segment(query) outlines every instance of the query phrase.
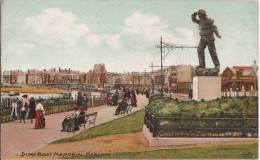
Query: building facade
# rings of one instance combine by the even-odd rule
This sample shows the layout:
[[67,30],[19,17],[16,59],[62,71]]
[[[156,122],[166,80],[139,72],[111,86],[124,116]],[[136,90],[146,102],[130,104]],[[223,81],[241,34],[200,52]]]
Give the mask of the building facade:
[[4,71],[1,75],[1,83],[4,85],[10,85],[11,83],[11,72],[9,71]]
[[233,68],[229,67],[228,67],[223,71],[221,75],[222,91],[257,91],[258,89],[258,69],[257,72],[254,72],[253,67],[247,66],[233,66]]

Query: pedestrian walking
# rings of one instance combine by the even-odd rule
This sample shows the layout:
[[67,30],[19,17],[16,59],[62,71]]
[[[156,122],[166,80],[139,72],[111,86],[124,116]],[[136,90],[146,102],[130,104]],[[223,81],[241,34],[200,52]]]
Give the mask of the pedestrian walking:
[[11,113],[12,121],[15,121],[16,120],[18,115],[17,114],[17,103],[15,101],[11,103],[12,110]]
[[131,96],[131,101],[132,107],[137,107],[137,102],[136,95],[134,93],[132,97]]
[[45,127],[45,120],[44,116],[45,112],[42,103],[43,105],[43,99],[39,99],[38,102],[37,106],[36,104],[36,110],[35,108],[36,112],[35,127],[35,129],[40,129]]
[[188,97],[191,101],[193,97],[193,90],[191,89],[190,88]]
[[82,106],[83,97],[82,96],[82,92],[78,92],[77,101],[77,107]]
[[131,94],[130,90],[128,90],[127,95],[128,99],[132,98],[131,97]]
[[30,98],[29,111],[29,118],[31,121],[31,123],[33,123],[33,119],[35,119],[36,113],[35,109],[36,107],[35,99],[32,97]]
[[150,94],[148,90],[145,91],[146,98],[149,98],[150,97],[149,93]]
[[112,106],[112,98],[113,100],[112,94],[109,94],[108,101],[108,106]]
[[113,97],[112,102],[113,106],[117,106],[118,102],[118,95],[116,93]]
[[132,88],[131,91],[131,95],[135,94],[135,92]]
[[22,107],[20,113],[21,111],[20,116],[21,114],[20,120],[20,124],[22,121],[22,119],[25,124],[26,111],[27,112],[29,107],[29,103],[28,98],[27,100],[28,95],[24,95],[22,96],[23,98]]
[[88,98],[86,94],[87,93],[84,93],[83,98],[83,103],[82,101],[83,104],[82,105],[84,110],[87,110]]

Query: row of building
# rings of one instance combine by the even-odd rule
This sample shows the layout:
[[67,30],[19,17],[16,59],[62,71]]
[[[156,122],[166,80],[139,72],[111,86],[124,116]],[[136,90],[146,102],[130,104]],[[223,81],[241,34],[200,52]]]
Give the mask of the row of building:
[[[164,92],[169,93],[169,92],[173,93],[188,94],[192,86],[193,77],[196,76],[195,69],[193,66],[187,65],[172,66],[163,69],[163,74],[161,74],[161,70],[156,70],[152,72],[132,72],[122,73],[108,72],[106,69],[104,64],[95,64],[93,69],[86,73],[70,70],[72,69],[63,69],[59,68],[57,71],[55,68],[48,70],[38,71],[40,70],[28,70],[27,72],[23,72],[19,70],[13,71],[4,71],[1,76],[2,85],[14,85],[18,86],[33,85],[55,85],[60,84],[83,84],[95,86],[97,88],[111,87],[120,88],[122,85],[128,88],[139,89],[150,89],[158,91],[164,90]],[[222,81],[222,91],[248,91],[257,90],[258,86],[258,73],[254,72],[253,67],[241,66],[233,66],[232,68],[228,67],[223,71],[221,75]]]
[[121,86],[139,88],[148,88],[150,84],[150,74],[141,72],[123,73],[108,72],[106,69],[104,64],[95,64],[93,69],[86,73],[72,70],[70,69],[60,69],[62,68],[57,69],[53,68],[49,70],[43,69],[45,70],[30,70],[30,69],[26,72],[20,71],[22,70],[4,71],[1,75],[1,84],[4,86],[20,86],[22,87],[28,85],[52,85],[75,84],[80,84],[93,85],[97,88],[111,87],[115,87],[119,88]]

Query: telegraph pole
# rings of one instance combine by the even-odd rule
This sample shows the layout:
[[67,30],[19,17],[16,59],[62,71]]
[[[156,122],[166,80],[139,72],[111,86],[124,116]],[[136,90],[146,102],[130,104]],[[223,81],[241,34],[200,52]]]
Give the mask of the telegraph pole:
[[162,36],[161,38],[160,44],[161,58],[161,84],[162,82],[161,87],[161,95],[163,95],[163,87],[164,83],[163,78],[163,63],[162,50]]
[[153,62],[150,64],[152,64],[151,68],[152,66],[152,95],[154,95],[154,79],[153,66]]
[[[161,69],[161,95],[163,95],[164,80],[163,75],[163,67],[166,67],[164,66],[163,65],[163,59],[165,59],[168,54],[170,52],[169,49],[171,49],[172,50],[178,48],[182,48],[180,49],[187,48],[198,48],[197,46],[193,46],[181,45],[176,44],[164,43],[162,41],[162,36],[160,39],[160,46],[155,46],[158,48],[160,48],[161,54],[161,67],[160,65]],[[169,50],[167,51],[169,52],[164,55],[164,58],[162,52],[163,48],[165,48]],[[155,67],[154,65],[153,67]]]

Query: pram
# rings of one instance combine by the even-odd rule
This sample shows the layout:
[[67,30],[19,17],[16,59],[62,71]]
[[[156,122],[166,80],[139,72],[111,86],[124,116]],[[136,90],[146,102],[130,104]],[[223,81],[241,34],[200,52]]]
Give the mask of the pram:
[[79,119],[74,118],[70,116],[66,116],[62,123],[62,130],[60,131],[69,132],[73,132],[79,130],[79,127],[74,124],[78,124],[75,122]]

